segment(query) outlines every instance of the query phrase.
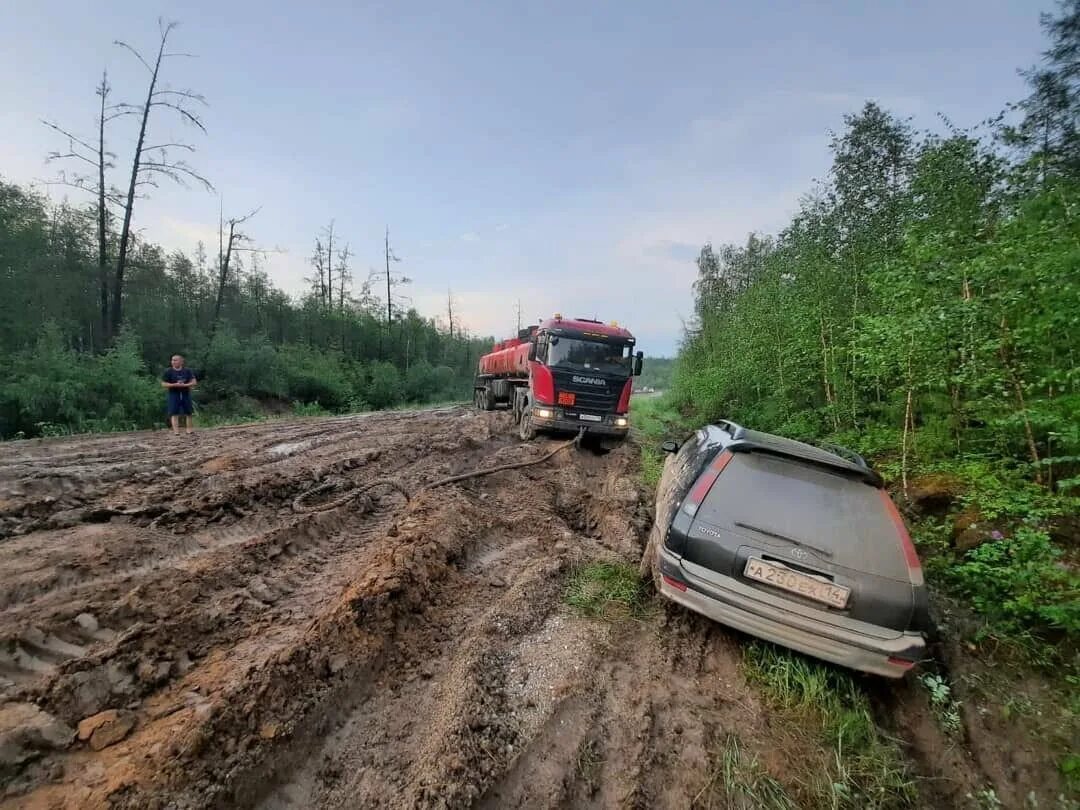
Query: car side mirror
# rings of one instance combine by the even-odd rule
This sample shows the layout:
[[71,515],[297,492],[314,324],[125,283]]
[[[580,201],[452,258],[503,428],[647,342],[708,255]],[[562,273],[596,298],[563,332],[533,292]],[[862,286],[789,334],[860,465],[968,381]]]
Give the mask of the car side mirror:
[[661,445],[661,450],[666,453],[673,454],[679,451],[679,445],[676,441],[670,440],[666,440]]
[[640,376],[642,372],[643,360],[644,355],[642,351],[638,351],[634,357],[633,370],[633,376]]
[[537,357],[537,346],[536,342],[531,342],[529,346],[528,357],[528,361],[535,361]]

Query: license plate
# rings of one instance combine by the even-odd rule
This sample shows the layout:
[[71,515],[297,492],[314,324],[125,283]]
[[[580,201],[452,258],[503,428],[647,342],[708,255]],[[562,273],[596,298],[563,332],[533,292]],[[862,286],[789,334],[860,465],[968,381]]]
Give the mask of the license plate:
[[580,420],[596,422],[602,422],[602,417],[596,415],[586,414],[580,414],[579,417]]
[[562,405],[567,405],[571,406],[575,404],[576,396],[573,392],[558,392],[557,404]]
[[744,574],[747,578],[769,584],[781,589],[802,595],[811,599],[839,608],[846,606],[850,593],[850,588],[840,586],[755,558],[751,558],[746,563]]

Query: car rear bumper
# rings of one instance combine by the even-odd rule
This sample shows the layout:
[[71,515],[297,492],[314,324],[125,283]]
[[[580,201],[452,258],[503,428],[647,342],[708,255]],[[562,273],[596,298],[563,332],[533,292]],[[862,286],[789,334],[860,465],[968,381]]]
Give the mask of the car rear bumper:
[[678,557],[661,546],[659,563],[662,572],[679,573],[672,579],[686,583],[686,591],[677,588],[666,579],[661,580],[660,590],[663,596],[713,620],[747,633],[842,666],[891,678],[902,677],[925,652],[925,641],[920,633],[906,632],[886,638],[822,624],[810,629],[807,622],[788,612],[711,581],[706,583],[686,574]]

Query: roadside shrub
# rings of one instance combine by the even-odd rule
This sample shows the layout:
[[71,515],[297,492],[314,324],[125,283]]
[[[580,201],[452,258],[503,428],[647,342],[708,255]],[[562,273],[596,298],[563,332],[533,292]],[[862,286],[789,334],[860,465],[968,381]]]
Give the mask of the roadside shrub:
[[944,570],[947,581],[960,592],[970,598],[972,605],[992,622],[1009,631],[1021,631],[1028,627],[1045,630],[1056,630],[1071,634],[1080,633],[1080,576],[1061,563],[1062,551],[1053,544],[1045,532],[1024,526],[1019,528],[1013,537],[986,543],[969,552],[962,561]]
[[222,327],[215,337],[206,359],[205,366],[201,368],[190,360],[188,364],[205,375],[205,381],[201,381],[200,389],[218,395],[246,394],[255,397],[285,398],[290,395],[285,364],[277,351],[263,335],[242,341],[229,329]]
[[438,390],[435,386],[433,377],[434,367],[425,360],[412,364],[404,375],[403,392],[405,400],[411,402],[421,402],[428,398],[428,394]]
[[88,358],[83,362],[95,369],[88,384],[90,407],[86,427],[98,430],[124,430],[150,426],[164,418],[164,395],[159,383],[147,374],[141,355],[140,342],[134,334],[125,332],[108,352],[98,358]]
[[401,376],[396,367],[390,363],[381,361],[373,364],[370,369],[371,376],[364,399],[376,410],[387,408],[400,402],[402,398],[402,383]]
[[354,393],[350,388],[347,371],[337,357],[302,346],[289,346],[280,351],[288,398],[304,402],[318,402],[330,410],[337,410],[345,407]]
[[0,383],[0,409],[3,413],[2,431],[5,436],[21,431],[28,435],[38,435],[40,424],[62,426],[70,431],[81,429],[86,413],[89,370],[81,366],[79,357],[65,345],[59,330],[55,324],[47,324],[34,346],[16,354],[10,359],[4,381]]
[[105,355],[96,357],[74,352],[66,346],[57,328],[49,324],[32,348],[14,355],[8,363],[9,380],[0,384],[0,434],[8,436],[21,432],[25,435],[62,435],[90,430],[105,431],[148,427],[163,416],[163,397],[160,387],[146,372],[141,356],[138,338],[128,331]]
[[317,401],[312,403],[294,402],[292,409],[294,415],[304,417],[327,415],[329,412]]

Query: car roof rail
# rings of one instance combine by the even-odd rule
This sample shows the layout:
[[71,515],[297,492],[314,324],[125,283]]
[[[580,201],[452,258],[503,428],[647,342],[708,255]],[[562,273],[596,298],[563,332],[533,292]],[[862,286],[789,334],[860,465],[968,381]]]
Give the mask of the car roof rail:
[[859,466],[869,470],[870,466],[863,457],[856,452],[844,446],[833,443],[818,443],[820,448],[853,462]]
[[740,439],[744,437],[746,433],[746,429],[742,426],[730,420],[718,420],[718,425],[732,436],[733,439]]

